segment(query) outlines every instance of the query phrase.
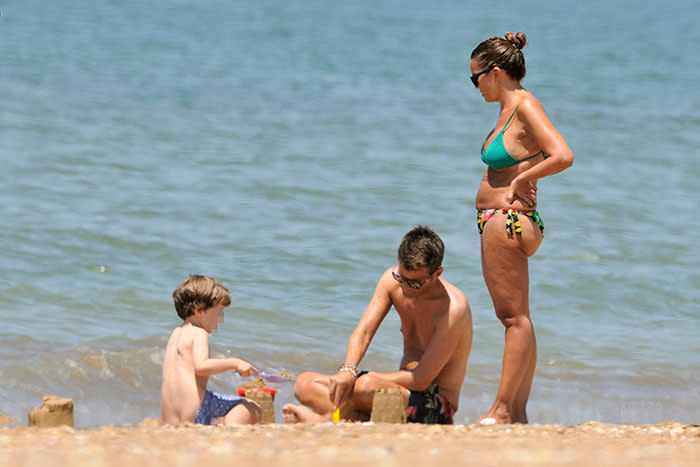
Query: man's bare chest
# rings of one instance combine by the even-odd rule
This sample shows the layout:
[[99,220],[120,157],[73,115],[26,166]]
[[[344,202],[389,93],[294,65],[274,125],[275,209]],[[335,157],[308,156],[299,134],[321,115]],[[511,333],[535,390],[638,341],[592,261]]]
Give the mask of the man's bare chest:
[[424,350],[428,345],[433,337],[436,328],[434,314],[427,310],[417,310],[412,306],[396,307],[396,310],[401,320],[401,330],[405,343]]

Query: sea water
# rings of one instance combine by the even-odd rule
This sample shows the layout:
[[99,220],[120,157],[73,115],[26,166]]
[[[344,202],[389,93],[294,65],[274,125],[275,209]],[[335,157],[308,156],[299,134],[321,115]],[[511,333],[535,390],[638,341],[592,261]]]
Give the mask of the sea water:
[[[0,411],[26,424],[25,410],[37,405],[45,393],[74,398],[76,427],[134,423],[160,415],[160,372],[169,331],[179,324],[170,293],[190,272],[214,276],[232,289],[233,303],[210,343],[213,357],[238,356],[269,372],[333,371],[343,360],[347,339],[367,305],[381,272],[394,264],[400,237],[419,222],[431,225],[447,243],[443,276],[466,292],[473,314],[474,340],[456,422],[472,423],[491,406],[499,380],[504,337],[481,275],[474,197],[484,170],[478,150],[499,115],[497,104],[486,104],[468,80],[468,55],[481,40],[510,31],[527,33],[525,87],[536,95],[576,155],[572,169],[539,182],[539,209],[546,225],[545,241],[530,262],[531,308],[538,340],[538,365],[528,409],[531,422],[574,424],[594,419],[614,423],[698,422],[700,418],[700,303],[698,186],[700,133],[699,3],[693,0],[666,2],[537,0],[530,2],[394,1],[54,0],[7,0],[0,7],[0,163]],[[396,370],[402,343],[397,315],[389,313],[361,365],[380,372]],[[246,378],[227,372],[210,379],[211,388],[229,393]],[[294,400],[292,385],[281,383],[275,407]]]

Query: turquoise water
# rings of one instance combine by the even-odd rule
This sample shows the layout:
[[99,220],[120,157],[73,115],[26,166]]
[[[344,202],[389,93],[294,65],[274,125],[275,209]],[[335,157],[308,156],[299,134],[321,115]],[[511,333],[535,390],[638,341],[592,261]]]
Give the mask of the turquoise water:
[[[1,149],[0,194],[0,381],[0,411],[27,423],[23,410],[37,405],[45,393],[74,398],[77,427],[130,423],[159,415],[160,368],[167,335],[178,324],[170,292],[189,273],[211,274],[232,288],[234,301],[220,330],[211,337],[213,355],[239,355],[263,369],[297,374],[308,369],[332,371],[343,358],[346,341],[368,301],[381,271],[393,264],[400,237],[418,222],[432,225],[446,241],[445,277],[466,292],[474,318],[474,343],[456,422],[472,423],[489,407],[499,382],[503,337],[481,276],[473,199],[484,168],[477,151],[496,120],[498,107],[484,103],[467,79],[467,56],[479,41],[508,30],[526,32],[531,45],[524,50],[529,72],[523,84],[542,101],[549,116],[574,150],[576,162],[568,171],[540,182],[539,207],[547,228],[545,241],[530,263],[531,306],[539,344],[538,367],[529,408],[532,423],[580,423],[593,419],[614,423],[697,422],[700,418],[700,286],[697,215],[700,133],[698,2],[580,2],[543,0],[468,6],[461,2],[383,2],[259,1],[9,1],[0,6]],[[397,319],[390,314],[362,364],[377,370],[392,370],[402,351]],[[211,379],[210,386],[224,392],[242,382],[236,374],[223,374]],[[293,398],[291,385],[279,385],[277,408]]]

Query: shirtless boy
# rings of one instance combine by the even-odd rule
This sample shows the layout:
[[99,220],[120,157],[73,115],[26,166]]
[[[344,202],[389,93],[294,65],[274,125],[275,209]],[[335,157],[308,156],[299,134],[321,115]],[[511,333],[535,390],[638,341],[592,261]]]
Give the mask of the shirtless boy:
[[191,275],[173,291],[174,305],[179,316],[185,323],[174,329],[167,344],[163,368],[161,398],[162,420],[169,424],[177,424],[187,421],[206,425],[222,423],[228,425],[259,422],[261,418],[261,408],[253,401],[240,397],[220,394],[206,390],[209,376],[231,370],[237,371],[242,377],[258,371],[250,364],[237,358],[217,359],[209,357],[209,346],[208,335],[218,327],[219,318],[223,316],[223,309],[231,303],[229,292],[221,283],[209,277],[197,275]]
[[[374,390],[385,387],[399,387],[402,394],[408,422],[451,424],[459,403],[459,397],[465,374],[472,341],[471,313],[465,294],[441,277],[444,246],[439,236],[427,226],[417,226],[405,235],[399,247],[397,265],[385,271],[379,280],[374,294],[359,323],[349,338],[345,359],[335,376],[308,372],[299,376],[295,385],[295,396],[302,405],[287,404],[282,408],[285,422],[324,422],[330,420],[335,409],[339,406],[341,418],[351,420],[367,420],[371,414]],[[389,373],[359,371],[358,367],[373,337],[393,305],[400,318],[404,350],[398,371]]]

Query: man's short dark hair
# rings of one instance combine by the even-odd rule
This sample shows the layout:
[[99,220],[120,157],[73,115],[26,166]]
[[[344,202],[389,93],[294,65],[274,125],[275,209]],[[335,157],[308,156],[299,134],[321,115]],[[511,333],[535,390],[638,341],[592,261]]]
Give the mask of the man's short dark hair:
[[440,237],[429,227],[425,225],[418,225],[410,231],[404,236],[398,249],[398,262],[405,268],[410,271],[425,268],[431,273],[441,267],[444,254],[444,244]]

